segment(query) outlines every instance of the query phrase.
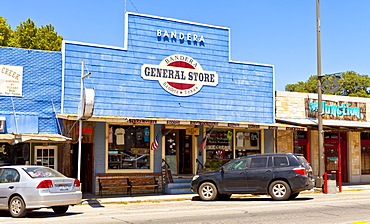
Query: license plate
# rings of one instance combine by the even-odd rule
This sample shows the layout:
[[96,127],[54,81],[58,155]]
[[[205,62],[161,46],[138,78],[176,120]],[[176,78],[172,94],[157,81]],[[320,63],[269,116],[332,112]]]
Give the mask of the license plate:
[[59,190],[64,191],[68,190],[70,186],[71,185],[59,185],[58,188],[59,186]]

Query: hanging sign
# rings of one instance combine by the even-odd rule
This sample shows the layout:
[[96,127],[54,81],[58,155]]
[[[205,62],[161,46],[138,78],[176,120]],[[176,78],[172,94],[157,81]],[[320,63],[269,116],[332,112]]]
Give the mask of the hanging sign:
[[22,96],[22,87],[23,67],[21,66],[0,65],[0,96]]
[[141,75],[143,79],[148,80],[155,80],[159,82],[163,89],[174,95],[179,96],[188,96],[193,95],[200,91],[204,85],[212,86],[216,86],[218,83],[218,74],[213,71],[204,71],[199,63],[194,59],[185,55],[178,54],[167,57],[158,65],[144,64],[141,69]]

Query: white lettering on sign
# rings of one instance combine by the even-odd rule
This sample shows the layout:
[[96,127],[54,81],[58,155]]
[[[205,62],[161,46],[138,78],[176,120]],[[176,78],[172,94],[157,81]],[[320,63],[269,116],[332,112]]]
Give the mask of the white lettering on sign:
[[172,94],[179,96],[188,96],[193,95],[201,90],[204,85],[211,86],[218,86],[218,74],[214,71],[207,71],[203,70],[199,63],[194,59],[188,56],[184,55],[176,54],[178,55],[172,55],[162,60],[162,61],[159,65],[143,64],[141,70],[141,77],[146,80],[157,80],[164,89]]
[[176,40],[177,39],[181,40],[185,40],[185,39],[190,42],[192,41],[194,42],[205,43],[205,40],[203,36],[201,35],[200,35],[189,33],[183,34],[185,33],[180,32],[178,33],[175,31],[168,32],[167,30],[157,30],[157,37],[163,37],[163,39],[172,39]]

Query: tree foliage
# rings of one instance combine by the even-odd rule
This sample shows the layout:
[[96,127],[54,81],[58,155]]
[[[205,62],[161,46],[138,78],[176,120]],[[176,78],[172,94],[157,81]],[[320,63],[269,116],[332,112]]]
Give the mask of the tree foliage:
[[24,22],[21,22],[19,26],[14,30],[7,24],[5,19],[0,16],[0,46],[4,46],[11,47],[32,49],[43,50],[60,51],[62,43],[63,37],[58,35],[53,26],[50,24],[45,25],[38,28],[34,22],[30,19]]
[[[335,82],[339,85],[339,90],[332,92],[323,91],[323,94],[334,95],[350,96],[357,97],[363,97],[370,98],[370,79],[368,75],[362,75],[357,73],[353,71],[348,71],[333,75],[323,75],[321,79],[322,83],[322,90],[329,90],[334,88]],[[305,82],[300,81],[296,84],[287,84],[284,90],[293,92],[318,93],[318,82],[317,75],[313,75]]]

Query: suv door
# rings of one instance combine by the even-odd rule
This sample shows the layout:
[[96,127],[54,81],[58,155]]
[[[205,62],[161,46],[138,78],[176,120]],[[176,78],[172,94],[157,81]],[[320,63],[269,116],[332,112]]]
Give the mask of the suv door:
[[267,192],[267,189],[269,181],[273,178],[272,161],[271,157],[267,156],[259,156],[255,157],[251,157],[251,159],[246,170],[246,177],[248,185],[248,191],[253,193],[254,192],[258,193],[259,192]]
[[239,159],[235,159],[226,164],[222,167],[221,180],[221,184],[225,191],[232,192],[243,192],[247,191],[247,189],[246,170],[247,159],[246,158],[243,158]]

